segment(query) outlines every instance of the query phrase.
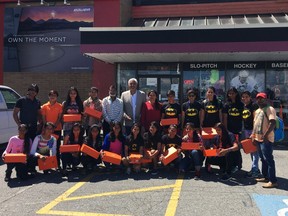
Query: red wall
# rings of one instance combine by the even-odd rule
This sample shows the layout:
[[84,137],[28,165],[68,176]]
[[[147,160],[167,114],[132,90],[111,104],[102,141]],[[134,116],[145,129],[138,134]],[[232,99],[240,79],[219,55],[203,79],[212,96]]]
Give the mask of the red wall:
[[[94,27],[120,27],[120,0],[94,0]],[[108,90],[109,86],[116,83],[116,76],[115,71],[116,73],[115,65],[102,62],[95,60],[93,65],[93,69],[92,84],[99,88],[99,97],[102,98],[108,95]]]
[[0,84],[3,84],[3,72],[4,64],[3,59],[4,43],[4,8],[5,10],[4,4],[0,4]]
[[143,6],[138,6],[133,7],[132,14],[132,18],[142,18],[151,17],[155,18],[160,17],[178,17],[201,16],[215,16],[228,15],[249,14],[282,13],[288,11],[288,0],[258,0],[256,1],[239,2],[215,3],[192,4],[174,5],[165,5]]

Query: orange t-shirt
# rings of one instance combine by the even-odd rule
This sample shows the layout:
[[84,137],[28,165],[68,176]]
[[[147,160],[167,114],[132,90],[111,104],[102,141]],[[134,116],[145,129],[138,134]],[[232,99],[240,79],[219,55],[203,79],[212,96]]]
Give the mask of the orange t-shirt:
[[[58,116],[62,114],[62,106],[61,104],[57,102],[53,105],[50,104],[50,102],[45,103],[47,104],[42,105],[41,110],[41,114],[46,117],[45,118],[47,122],[51,122],[55,124],[58,118]],[[58,131],[62,129],[62,126],[60,122],[55,129],[55,131]]]

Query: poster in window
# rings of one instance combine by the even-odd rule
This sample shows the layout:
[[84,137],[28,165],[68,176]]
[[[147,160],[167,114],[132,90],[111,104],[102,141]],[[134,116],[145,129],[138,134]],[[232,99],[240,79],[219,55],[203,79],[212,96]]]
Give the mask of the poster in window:
[[248,91],[254,96],[259,92],[265,91],[264,84],[265,75],[264,68],[265,68],[263,64],[257,63],[231,63],[233,64],[229,64],[228,69],[229,68],[226,73],[226,88],[227,90],[232,87],[235,87],[239,92],[240,93],[246,91]]

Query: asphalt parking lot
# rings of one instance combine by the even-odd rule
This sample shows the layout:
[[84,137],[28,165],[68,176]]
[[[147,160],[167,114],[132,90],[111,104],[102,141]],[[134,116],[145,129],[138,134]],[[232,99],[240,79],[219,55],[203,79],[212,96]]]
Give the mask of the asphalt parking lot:
[[35,178],[24,181],[18,181],[13,173],[11,182],[7,183],[4,180],[6,165],[1,162],[0,189],[0,215],[101,215],[105,216],[112,215],[179,215],[213,216],[228,215],[241,215],[283,216],[288,215],[288,145],[277,145],[274,151],[279,188],[275,189],[265,189],[261,188],[262,183],[258,183],[254,180],[245,177],[245,171],[250,170],[251,163],[250,156],[243,153],[243,169],[234,174],[232,179],[226,182],[220,181],[220,177],[218,167],[213,166],[213,174],[209,174],[204,171],[200,180],[193,180],[194,173],[190,172],[180,175],[173,170],[161,169],[158,175],[152,175],[144,172],[128,175],[122,172],[93,172],[87,175],[82,175],[80,170],[69,175],[68,179],[63,179],[59,173],[54,171],[47,175],[39,172]]

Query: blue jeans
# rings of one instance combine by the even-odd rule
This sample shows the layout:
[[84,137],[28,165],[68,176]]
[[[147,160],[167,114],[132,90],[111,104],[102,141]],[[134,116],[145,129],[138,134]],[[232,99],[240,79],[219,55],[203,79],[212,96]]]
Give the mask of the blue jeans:
[[[258,171],[259,169],[258,162],[259,164],[259,155],[257,151],[256,152],[250,153],[250,154],[252,161],[252,169],[250,170],[254,171]],[[252,132],[252,130],[244,130],[242,134],[244,136],[241,138],[245,139],[249,138]]]
[[273,151],[272,144],[274,143],[268,142],[266,143],[257,141],[257,146],[260,159],[261,157],[262,167],[262,173],[265,178],[269,179],[270,182],[275,183],[277,182],[276,174],[275,163],[273,155]]

